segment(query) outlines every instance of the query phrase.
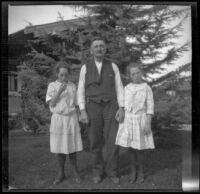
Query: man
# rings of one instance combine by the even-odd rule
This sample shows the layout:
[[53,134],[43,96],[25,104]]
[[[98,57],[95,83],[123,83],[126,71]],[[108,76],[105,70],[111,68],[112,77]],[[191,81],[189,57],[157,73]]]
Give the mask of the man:
[[[88,136],[90,144],[90,151],[94,157],[93,180],[94,183],[99,183],[102,179],[105,172],[111,179],[115,184],[119,184],[119,178],[117,173],[118,161],[118,148],[115,144],[115,141],[118,128],[118,122],[122,122],[124,118],[124,100],[123,85],[120,76],[119,70],[117,66],[109,61],[104,59],[106,51],[106,45],[104,40],[100,38],[97,38],[92,41],[90,51],[91,51],[92,59],[86,64],[82,66],[80,73],[78,88],[77,95],[78,93],[78,104],[81,112],[80,119],[81,122],[88,124],[87,131]],[[104,145],[105,147],[105,163],[104,163],[102,151]]]

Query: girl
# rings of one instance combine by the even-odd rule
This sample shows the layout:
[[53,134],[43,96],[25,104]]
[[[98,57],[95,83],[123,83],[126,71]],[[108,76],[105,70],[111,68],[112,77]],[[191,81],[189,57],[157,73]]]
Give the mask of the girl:
[[81,180],[77,170],[77,165],[76,152],[81,151],[82,149],[82,143],[79,124],[77,116],[76,107],[76,86],[72,82],[68,81],[68,69],[65,63],[58,63],[56,67],[57,81],[51,82],[48,86],[46,97],[46,102],[49,103],[50,111],[53,113],[51,118],[50,131],[50,151],[56,154],[58,165],[58,174],[53,184],[57,184],[61,182],[65,179],[64,166],[67,153],[68,154],[73,173],[77,182],[80,182]]
[[[131,63],[128,67],[128,74],[131,81],[125,88],[125,117],[123,123],[119,124],[119,128],[118,133],[116,139],[116,144],[128,148],[131,158],[131,175],[129,179],[131,183],[135,182],[144,182],[143,163],[143,157],[145,149],[151,149],[155,148],[151,128],[151,120],[154,113],[154,107],[153,94],[151,88],[147,84],[142,81],[142,72],[138,64],[137,66]],[[138,162],[138,171],[136,168],[136,162]]]

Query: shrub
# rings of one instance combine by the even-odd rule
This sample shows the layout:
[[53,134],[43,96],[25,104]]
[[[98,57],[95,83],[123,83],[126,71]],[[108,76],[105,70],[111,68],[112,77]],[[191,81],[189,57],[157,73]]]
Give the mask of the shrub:
[[9,114],[8,123],[8,130],[21,129],[23,128],[23,123],[22,114],[20,113],[16,113],[18,114],[10,115]]
[[165,129],[171,129],[169,130],[178,129],[180,126],[180,124],[190,124],[191,122],[191,100],[190,98],[186,99],[178,97],[169,97],[168,99],[155,101],[155,114],[152,120],[152,131],[153,129],[154,133],[158,133],[158,131]]

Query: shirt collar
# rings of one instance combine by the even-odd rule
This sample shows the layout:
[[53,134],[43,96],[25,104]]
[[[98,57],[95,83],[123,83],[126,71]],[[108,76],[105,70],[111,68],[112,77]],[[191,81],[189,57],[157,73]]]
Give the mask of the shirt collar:
[[103,62],[101,62],[94,60],[95,64],[98,65],[102,65]]

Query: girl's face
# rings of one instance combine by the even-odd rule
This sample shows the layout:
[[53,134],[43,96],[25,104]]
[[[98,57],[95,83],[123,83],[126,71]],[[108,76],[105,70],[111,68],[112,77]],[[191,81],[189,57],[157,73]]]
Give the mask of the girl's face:
[[140,83],[142,80],[142,73],[140,69],[136,67],[131,67],[129,70],[129,74],[130,78],[133,83]]
[[65,68],[60,68],[58,74],[57,73],[58,81],[60,81],[62,83],[67,82],[68,78],[67,80],[68,76],[68,70]]

